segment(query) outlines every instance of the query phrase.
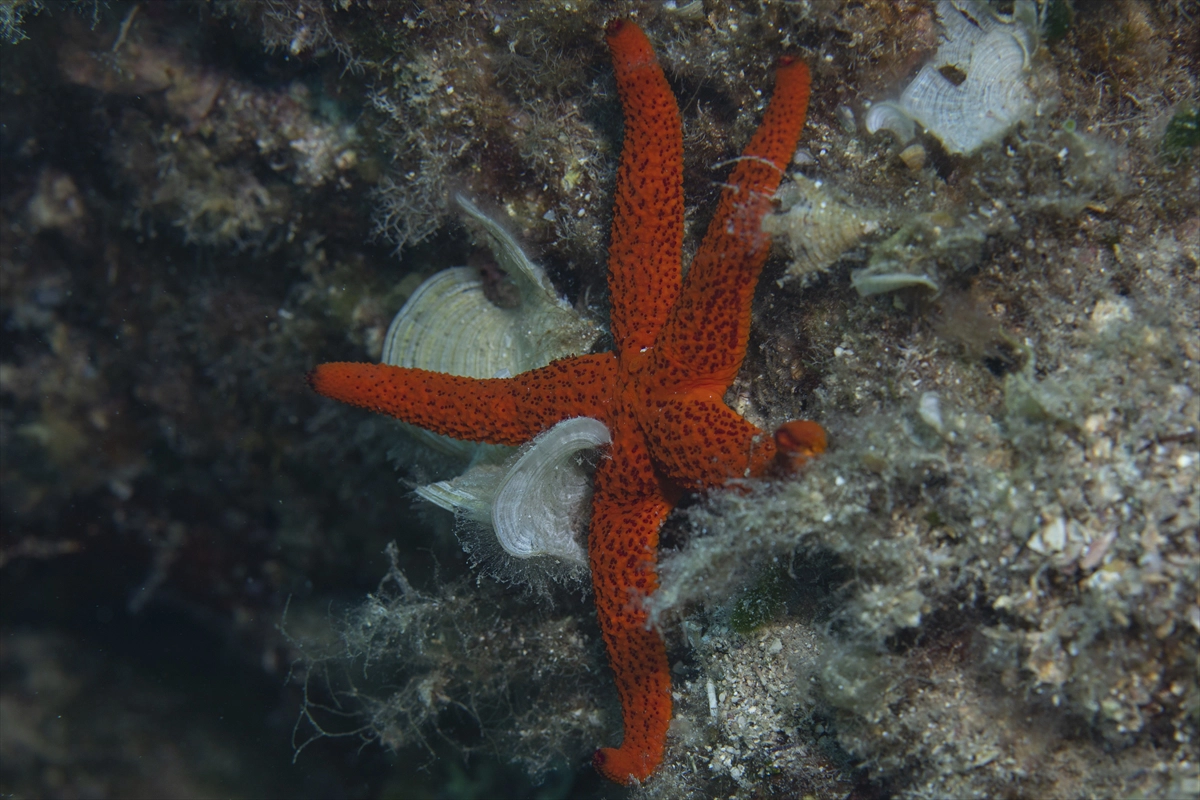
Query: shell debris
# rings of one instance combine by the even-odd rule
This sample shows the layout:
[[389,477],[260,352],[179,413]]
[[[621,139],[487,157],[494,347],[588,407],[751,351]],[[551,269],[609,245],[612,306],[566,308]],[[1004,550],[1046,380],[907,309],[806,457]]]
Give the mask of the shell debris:
[[873,246],[867,266],[852,273],[850,282],[862,297],[917,287],[936,293],[940,290],[942,277],[945,273],[968,269],[980,260],[989,235],[1015,231],[1016,223],[1012,215],[1002,205],[991,208],[980,208],[978,213],[954,213],[939,211],[913,215],[887,238]]
[[778,196],[783,212],[764,217],[763,230],[774,236],[784,238],[792,257],[785,276],[780,282],[804,277],[827,268],[839,260],[845,252],[859,243],[863,237],[879,230],[880,224],[873,214],[856,210],[836,199],[817,182],[800,175],[793,175],[779,191]]
[[946,38],[932,60],[924,65],[910,84],[902,91],[898,101],[874,104],[864,120],[870,134],[883,129],[890,130],[901,144],[907,144],[912,134],[901,118],[906,115],[939,139],[950,154],[970,154],[985,144],[1000,139],[1013,125],[1032,114],[1035,103],[1028,81],[1031,53],[1037,48],[1036,9],[1029,0],[1017,0],[1011,20],[1000,19],[987,4],[976,0],[940,0],[936,8]]

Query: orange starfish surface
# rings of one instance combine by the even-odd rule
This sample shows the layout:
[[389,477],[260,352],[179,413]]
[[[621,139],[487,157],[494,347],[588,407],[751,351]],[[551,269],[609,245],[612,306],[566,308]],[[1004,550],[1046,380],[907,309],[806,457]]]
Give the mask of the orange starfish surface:
[[739,369],[747,347],[752,296],[770,245],[760,226],[804,124],[811,78],[804,62],[784,58],[776,73],[776,90],[761,125],[725,184],[717,211],[685,279],[681,280],[683,228],[681,125],[677,105],[647,38],[635,24],[617,19],[606,28],[625,120],[625,134],[618,174],[608,267],[614,352],[566,358],[510,378],[476,379],[385,365],[338,363],[321,364],[308,377],[316,392],[459,439],[518,446],[565,419],[584,416],[605,422],[613,440],[596,473],[588,548],[597,613],[622,706],[625,739],[619,748],[598,749],[593,764],[607,778],[622,783],[648,778],[661,763],[671,712],[670,677],[664,642],[650,626],[642,601],[657,588],[656,552],[661,524],[683,491],[705,489],[776,468],[790,469],[825,449],[825,433],[815,422],[789,422],[769,437],[726,406],[722,398]]

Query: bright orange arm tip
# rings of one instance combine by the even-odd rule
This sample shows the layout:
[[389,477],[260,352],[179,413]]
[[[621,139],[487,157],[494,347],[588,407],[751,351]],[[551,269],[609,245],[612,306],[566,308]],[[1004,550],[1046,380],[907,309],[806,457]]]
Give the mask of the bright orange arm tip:
[[629,69],[645,65],[657,65],[657,58],[649,41],[642,30],[635,24],[630,21],[622,19],[614,19],[606,25],[605,32],[615,69]]
[[825,452],[827,445],[826,432],[818,423],[806,420],[786,422],[775,432],[774,436],[778,452],[790,458],[793,463],[801,463]]

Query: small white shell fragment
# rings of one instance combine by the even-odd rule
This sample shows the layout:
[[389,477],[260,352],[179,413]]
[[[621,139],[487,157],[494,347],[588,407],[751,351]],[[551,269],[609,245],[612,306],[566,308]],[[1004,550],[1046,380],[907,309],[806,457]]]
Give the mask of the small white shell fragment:
[[849,135],[853,135],[857,129],[854,112],[849,106],[843,105],[839,105],[835,110],[835,114],[844,131]]
[[939,395],[935,392],[926,392],[921,395],[918,405],[918,414],[921,420],[936,432],[940,433],[944,430],[941,412]]
[[508,470],[497,491],[491,513],[491,519],[498,541],[506,552],[517,558],[549,556],[586,564],[586,552],[580,542],[592,492],[590,473],[582,467],[578,454],[582,451],[595,449],[611,443],[611,436],[605,424],[590,418],[581,417],[565,420],[538,436]]
[[1046,523],[1027,541],[1027,546],[1040,554],[1056,553],[1062,551],[1066,544],[1066,522],[1062,516],[1055,516]]
[[1130,322],[1133,318],[1133,313],[1129,302],[1123,298],[1114,298],[1097,301],[1090,315],[1090,321],[1095,332],[1103,332],[1114,324]]
[[1061,552],[1066,543],[1066,523],[1062,516],[1058,516],[1053,519],[1044,526],[1042,530],[1042,539],[1048,549],[1055,552]]
[[905,288],[916,287],[926,288],[935,293],[940,291],[940,286],[934,279],[927,275],[915,275],[904,273],[871,274],[866,270],[856,270],[851,277],[851,284],[861,297],[890,292]]
[[923,145],[915,143],[903,149],[898,156],[900,160],[909,170],[914,172],[918,171],[924,167],[926,159],[926,151]]
[[898,144],[904,145],[911,141],[915,135],[915,122],[895,103],[884,101],[873,104],[865,116],[864,123],[868,133],[873,134],[881,130],[885,130],[889,132],[895,137]]

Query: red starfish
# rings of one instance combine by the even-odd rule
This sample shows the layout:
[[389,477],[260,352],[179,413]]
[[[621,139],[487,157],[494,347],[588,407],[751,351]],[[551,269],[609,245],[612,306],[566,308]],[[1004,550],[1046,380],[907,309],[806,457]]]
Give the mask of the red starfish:
[[510,378],[483,380],[384,365],[337,363],[319,365],[307,378],[318,393],[461,439],[517,446],[565,419],[586,415],[606,423],[613,441],[596,472],[588,547],[597,612],[621,701],[625,734],[621,747],[597,750],[593,763],[604,776],[621,783],[648,778],[661,762],[671,713],[670,676],[663,639],[650,627],[642,601],[657,588],[656,555],[660,526],[682,492],[720,486],[732,478],[763,475],[774,464],[792,468],[825,449],[825,433],[815,422],[790,422],[768,437],[725,405],[722,398],[739,369],[747,347],[752,296],[770,245],[760,226],[803,127],[811,79],[805,63],[785,58],[779,63],[774,96],[757,131],[724,187],[717,211],[687,275],[681,282],[683,224],[681,127],[677,106],[648,40],[635,24],[617,19],[606,28],[625,120],[625,134],[618,174],[608,267],[615,352],[566,358]]

